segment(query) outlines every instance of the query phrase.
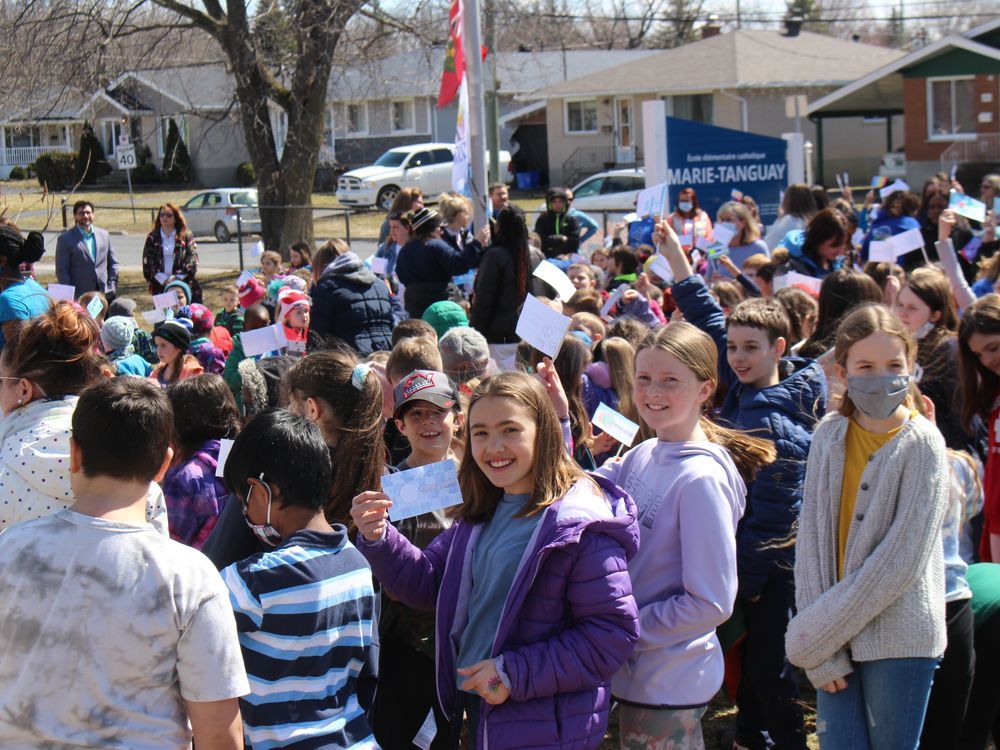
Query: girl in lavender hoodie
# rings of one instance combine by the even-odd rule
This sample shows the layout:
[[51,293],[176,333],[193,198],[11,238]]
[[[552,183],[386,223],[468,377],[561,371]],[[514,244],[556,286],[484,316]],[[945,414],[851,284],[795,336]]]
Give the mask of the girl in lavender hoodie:
[[541,383],[526,374],[506,371],[483,382],[473,394],[468,413],[468,439],[458,476],[465,502],[456,509],[457,522],[421,551],[409,542],[390,524],[392,500],[381,492],[365,492],[355,498],[351,514],[359,530],[358,546],[389,595],[411,607],[436,609],[437,688],[441,706],[452,722],[452,737],[460,733],[465,716],[470,747],[494,750],[514,748],[598,748],[607,728],[611,678],[631,654],[638,636],[636,604],[631,591],[626,561],[636,553],[639,534],[631,498],[609,482],[586,476],[565,452],[559,417]]
[[636,500],[640,529],[640,551],[628,564],[639,612],[640,638],[633,655],[612,680],[612,693],[621,702],[620,733],[622,749],[683,750],[704,748],[700,720],[723,680],[724,663],[715,628],[730,617],[737,591],[735,532],[745,507],[746,483],[760,466],[775,459],[772,443],[713,425],[702,413],[710,405],[717,385],[717,348],[709,336],[688,323],[675,323],[661,330],[637,352],[633,395],[640,416],[657,435],[626,453],[622,461],[608,464],[597,473],[619,485]]

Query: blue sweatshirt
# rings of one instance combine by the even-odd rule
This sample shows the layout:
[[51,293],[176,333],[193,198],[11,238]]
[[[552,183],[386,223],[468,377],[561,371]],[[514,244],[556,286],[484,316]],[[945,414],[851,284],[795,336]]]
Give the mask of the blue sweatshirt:
[[627,564],[639,613],[640,637],[634,654],[612,679],[612,695],[625,701],[655,706],[687,706],[708,704],[722,684],[725,659],[714,630],[731,615],[737,591],[735,531],[745,506],[746,488],[727,450],[710,442],[671,442],[649,439],[627,452],[622,461],[607,464],[595,473],[609,479],[631,494],[636,504],[640,529],[640,550]]

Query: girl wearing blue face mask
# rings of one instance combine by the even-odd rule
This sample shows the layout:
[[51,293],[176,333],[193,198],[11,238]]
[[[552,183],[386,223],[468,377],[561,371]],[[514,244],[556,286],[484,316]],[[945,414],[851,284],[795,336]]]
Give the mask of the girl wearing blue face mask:
[[713,234],[713,227],[711,219],[705,211],[700,208],[698,198],[694,189],[689,186],[680,191],[675,209],[669,218],[671,225],[681,242],[682,248],[689,254],[700,236],[711,241]]
[[835,343],[837,369],[848,385],[838,413],[828,415],[815,430],[807,465],[796,550],[795,575],[797,615],[790,623],[785,640],[788,661],[804,668],[817,690],[817,729],[823,750],[866,748],[874,750],[916,750],[934,674],[946,644],[944,563],[941,532],[948,494],[948,460],[941,432],[914,409],[910,375],[916,358],[916,344],[899,318],[884,306],[870,304],[855,308],[839,325]]

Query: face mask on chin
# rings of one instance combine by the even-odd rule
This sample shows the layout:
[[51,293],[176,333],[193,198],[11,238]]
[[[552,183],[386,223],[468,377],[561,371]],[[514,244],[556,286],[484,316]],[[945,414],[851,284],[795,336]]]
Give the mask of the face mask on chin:
[[910,375],[856,375],[847,377],[848,386],[847,394],[856,408],[868,418],[879,421],[888,419],[905,400],[909,390]]

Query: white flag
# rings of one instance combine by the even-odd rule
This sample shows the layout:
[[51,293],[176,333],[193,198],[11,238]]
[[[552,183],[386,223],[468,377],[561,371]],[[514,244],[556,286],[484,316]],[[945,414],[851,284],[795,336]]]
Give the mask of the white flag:
[[467,115],[469,107],[468,100],[467,76],[463,75],[459,91],[459,98],[452,177],[452,190],[457,193],[470,196],[469,181],[470,172],[469,151],[469,139]]

